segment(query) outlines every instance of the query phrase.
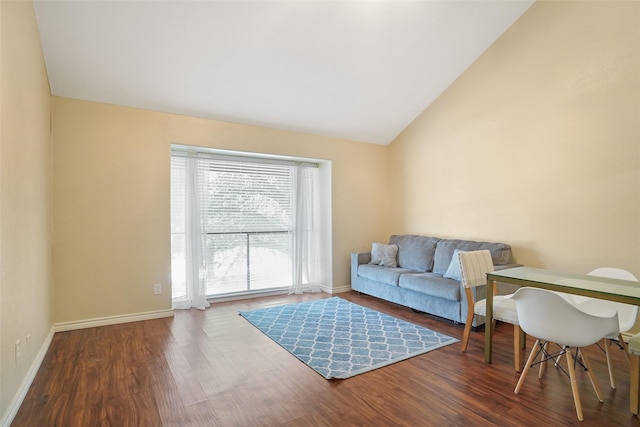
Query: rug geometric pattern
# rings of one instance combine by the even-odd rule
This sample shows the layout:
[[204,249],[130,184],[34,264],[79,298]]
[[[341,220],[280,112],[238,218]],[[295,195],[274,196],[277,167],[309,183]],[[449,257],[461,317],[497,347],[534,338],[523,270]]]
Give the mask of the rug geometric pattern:
[[296,357],[327,379],[335,378],[344,379],[406,359],[460,341],[451,337],[350,302],[338,297],[323,299],[247,311],[239,311],[240,315]]

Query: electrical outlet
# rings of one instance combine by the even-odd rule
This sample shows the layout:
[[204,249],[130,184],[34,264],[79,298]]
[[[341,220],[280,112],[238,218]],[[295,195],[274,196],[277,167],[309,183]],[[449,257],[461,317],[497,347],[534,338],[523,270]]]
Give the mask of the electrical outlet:
[[154,284],[154,293],[155,295],[159,295],[162,294],[162,284],[158,283]]
[[15,363],[18,363],[21,357],[21,351],[20,344],[20,340],[18,339],[15,344]]

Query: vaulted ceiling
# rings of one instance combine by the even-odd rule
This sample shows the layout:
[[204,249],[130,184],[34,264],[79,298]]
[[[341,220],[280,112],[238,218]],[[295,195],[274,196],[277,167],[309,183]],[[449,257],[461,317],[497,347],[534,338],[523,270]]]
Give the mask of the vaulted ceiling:
[[499,0],[361,1],[240,1],[86,1],[35,0],[35,6],[47,70],[53,95],[79,99],[380,144],[388,144],[401,132],[530,7],[534,1]]

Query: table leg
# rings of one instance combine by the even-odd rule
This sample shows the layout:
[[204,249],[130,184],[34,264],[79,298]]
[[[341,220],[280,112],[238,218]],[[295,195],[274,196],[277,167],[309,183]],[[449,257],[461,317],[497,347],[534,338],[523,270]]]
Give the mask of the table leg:
[[640,378],[640,357],[632,354],[630,357],[631,370],[630,371],[630,411],[634,414],[638,415],[639,409],[639,400]]
[[485,363],[491,363],[492,359],[492,342],[493,328],[491,327],[493,319],[493,304],[494,286],[496,286],[493,280],[487,280],[486,295],[486,307],[485,330]]

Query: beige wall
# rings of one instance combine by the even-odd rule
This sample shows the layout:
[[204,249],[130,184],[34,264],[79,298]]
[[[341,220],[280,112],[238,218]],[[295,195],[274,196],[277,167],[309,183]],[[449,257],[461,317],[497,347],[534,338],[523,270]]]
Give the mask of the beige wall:
[[[2,2],[0,4],[0,246],[0,425],[9,416],[16,394],[53,329],[51,284],[50,193],[51,169],[50,119],[50,94],[32,2]],[[21,341],[21,355],[17,363],[14,350],[17,339]]]
[[[333,287],[340,288],[349,285],[349,252],[368,249],[372,240],[385,241],[390,233],[410,233],[511,242],[517,261],[528,265],[582,272],[604,265],[627,268],[640,277],[640,2],[538,2],[389,147],[373,145],[54,97],[52,105],[31,2],[1,2],[0,7],[1,32],[0,91],[0,421],[8,409],[54,322],[69,322],[169,309],[170,295],[153,296],[152,283],[169,284],[169,147],[171,143],[325,159],[332,161],[332,195]],[[32,337],[18,364],[14,360],[14,342]],[[53,273],[56,292],[51,292],[50,226],[53,211]],[[52,112],[53,155],[49,140],[50,108]]]
[[503,241],[513,245],[516,261],[528,265],[583,274],[599,266],[623,267],[640,276],[640,2],[537,2],[434,103],[415,120],[390,147],[392,204],[402,208],[393,210],[393,223],[397,232],[412,232],[438,236]]
[[377,195],[387,194],[387,177],[388,147],[149,111],[55,97],[53,103],[54,175],[54,251],[55,313],[56,323],[149,312],[171,308],[169,291],[160,296],[153,295],[152,283],[163,283],[168,290],[170,274],[170,218],[169,213],[170,143],[331,160],[332,166],[332,194],[333,288],[349,287],[349,253],[356,249],[369,246],[372,238],[388,239],[388,213]]

